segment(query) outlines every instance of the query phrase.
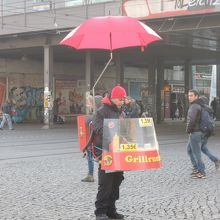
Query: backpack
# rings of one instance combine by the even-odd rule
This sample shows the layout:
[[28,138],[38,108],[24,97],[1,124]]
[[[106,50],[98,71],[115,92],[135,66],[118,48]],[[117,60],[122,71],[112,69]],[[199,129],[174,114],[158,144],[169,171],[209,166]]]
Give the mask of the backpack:
[[208,136],[214,135],[215,122],[213,116],[212,118],[212,113],[209,107],[205,106],[201,106],[200,124],[199,127],[200,125],[200,130]]

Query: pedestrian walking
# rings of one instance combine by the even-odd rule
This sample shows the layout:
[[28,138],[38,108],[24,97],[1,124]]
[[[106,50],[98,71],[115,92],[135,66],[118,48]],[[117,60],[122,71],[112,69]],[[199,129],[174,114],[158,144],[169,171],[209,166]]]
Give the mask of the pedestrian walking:
[[141,109],[139,105],[140,104],[137,104],[136,100],[131,97],[128,96],[127,98],[126,96],[125,103],[123,106],[123,110],[126,115],[127,118],[139,118],[141,115]]
[[61,104],[61,100],[59,97],[55,99],[53,103],[53,116],[54,114],[53,122],[57,124],[62,124],[64,123],[63,119],[59,116],[59,108]]
[[13,130],[12,122],[11,117],[12,106],[11,105],[11,101],[9,99],[3,104],[2,109],[3,116],[0,126],[0,130],[3,130],[4,125],[7,120],[7,122],[9,130]]
[[[92,150],[92,145],[90,145],[86,155],[87,156],[88,172],[87,176],[82,179],[81,181],[84,182],[94,182],[94,164]],[[87,125],[89,128],[90,134],[93,126],[92,123],[92,115],[89,115],[87,119]]]
[[[115,202],[119,199],[119,189],[122,182],[124,178],[123,172],[116,172],[108,173],[104,171],[106,170],[101,170],[101,165],[99,165],[98,174],[98,184],[99,184],[97,196],[96,195],[95,210],[96,220],[108,220],[108,218],[115,219],[123,219],[124,217],[123,215],[118,213],[116,210]],[[126,96],[126,92],[124,88],[120,86],[115,86],[112,90],[109,96],[104,97],[102,101],[103,105],[96,113],[94,119],[94,131],[96,135],[96,146],[100,149],[102,149],[103,131],[103,123],[105,118],[110,118],[115,119],[120,118],[125,116],[122,111],[122,107],[124,103]],[[100,156],[101,155],[101,151],[97,150],[95,155]]]
[[178,119],[182,120],[183,114],[183,109],[184,111],[183,105],[181,100],[179,99],[177,103],[177,108],[179,113],[178,114]]
[[[213,162],[214,162],[216,170],[217,169],[219,169],[220,165],[220,161],[218,157],[214,155],[213,154],[209,149],[207,145],[208,141],[209,135],[206,135],[207,138],[205,138],[204,142],[201,147],[202,154],[203,153]],[[207,108],[212,116],[213,116],[213,112],[211,108],[208,105],[208,98],[205,96],[201,96],[200,98],[199,96],[200,105],[203,107]],[[194,161],[193,163],[195,164]]]
[[176,113],[177,107],[176,103],[172,102],[174,103],[171,103],[171,112],[170,112],[172,120],[176,119]]
[[214,98],[211,102],[211,107],[213,111],[213,118],[215,119],[216,118],[217,104],[217,100],[215,96]]
[[189,102],[190,104],[187,116],[187,120],[186,131],[189,135],[189,138],[187,146],[187,151],[192,163],[193,167],[192,177],[195,178],[206,178],[205,167],[205,166],[202,160],[201,153],[201,146],[207,143],[207,138],[205,134],[200,130],[200,120],[202,107],[201,107],[199,99],[199,94],[197,90],[189,90],[188,95]]
[[[91,144],[88,149],[87,154],[88,169],[88,173],[86,177],[85,177],[80,181],[85,182],[94,182],[94,160],[92,152],[92,144]],[[88,112],[90,113],[87,118],[87,125],[89,128],[90,134],[91,134],[93,127],[92,118],[93,120],[94,113],[93,102],[93,98],[92,96],[88,98],[92,99],[91,100],[91,105],[88,106],[91,108]],[[102,99],[103,97],[99,95],[96,95],[94,99],[95,99],[95,111],[97,111],[102,105]]]

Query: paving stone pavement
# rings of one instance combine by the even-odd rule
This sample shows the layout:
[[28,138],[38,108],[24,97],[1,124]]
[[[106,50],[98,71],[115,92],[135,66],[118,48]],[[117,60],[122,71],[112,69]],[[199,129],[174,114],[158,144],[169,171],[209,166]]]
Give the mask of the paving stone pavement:
[[[87,174],[87,164],[81,153],[79,152],[77,140],[76,127],[69,125],[61,125],[49,130],[43,128],[39,125],[34,125],[24,124],[15,126],[15,130],[11,131],[6,129],[0,132],[0,220],[94,220],[94,203],[97,190],[97,171],[95,177],[96,181],[93,183],[84,183],[80,181]],[[213,163],[203,156],[206,165],[207,175],[207,179],[201,180],[190,178],[191,167],[186,151],[187,136],[184,131],[185,127],[184,123],[175,121],[173,122],[169,121],[156,126],[156,130],[158,137],[163,165],[161,169],[125,172],[125,180],[122,182],[120,199],[117,203],[118,211],[125,214],[125,220],[174,220],[178,219],[201,220],[220,220],[220,170],[216,170]],[[210,147],[214,153],[220,156],[220,126],[217,126],[216,136],[212,137],[209,142]]]

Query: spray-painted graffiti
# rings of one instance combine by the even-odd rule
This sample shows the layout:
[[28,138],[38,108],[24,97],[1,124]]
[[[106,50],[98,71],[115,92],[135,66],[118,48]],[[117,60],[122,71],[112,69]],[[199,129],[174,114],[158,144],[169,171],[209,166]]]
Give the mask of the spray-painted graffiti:
[[10,99],[12,100],[14,112],[15,112],[12,118],[15,123],[20,123],[24,121],[37,121],[42,122],[43,120],[43,92],[43,88],[34,88],[29,86],[27,87],[14,87],[10,90],[9,95]]

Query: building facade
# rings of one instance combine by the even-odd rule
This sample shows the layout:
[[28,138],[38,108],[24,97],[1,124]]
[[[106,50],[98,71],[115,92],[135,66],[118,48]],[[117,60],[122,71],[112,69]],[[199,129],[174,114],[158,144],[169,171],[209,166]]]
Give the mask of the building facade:
[[124,49],[116,52],[112,63],[97,86],[96,92],[100,94],[110,89],[117,83],[123,84],[130,95],[143,103],[144,107],[158,122],[171,116],[171,106],[181,101],[182,105],[186,108],[187,102],[186,95],[189,88],[196,88],[209,97],[213,72],[209,67],[216,66],[215,76],[216,80],[215,93],[212,89],[212,96],[220,96],[218,81],[219,75],[219,31],[218,27],[220,19],[219,8],[213,1],[208,2],[186,0],[182,1],[174,0],[93,0],[54,0],[48,1],[26,0],[21,3],[17,0],[2,0],[0,23],[0,98],[1,104],[6,97],[12,98],[14,106],[21,116],[20,120],[35,121],[41,121],[47,117],[46,123],[52,120],[53,100],[59,97],[63,101],[59,112],[63,115],[85,113],[85,105],[84,98],[85,91],[89,91],[108,59],[109,55],[106,51],[79,51],[57,45],[61,39],[72,29],[87,19],[94,16],[121,15],[126,15],[138,18],[149,25],[162,36],[163,42],[153,44],[148,46],[142,54],[138,48]]

